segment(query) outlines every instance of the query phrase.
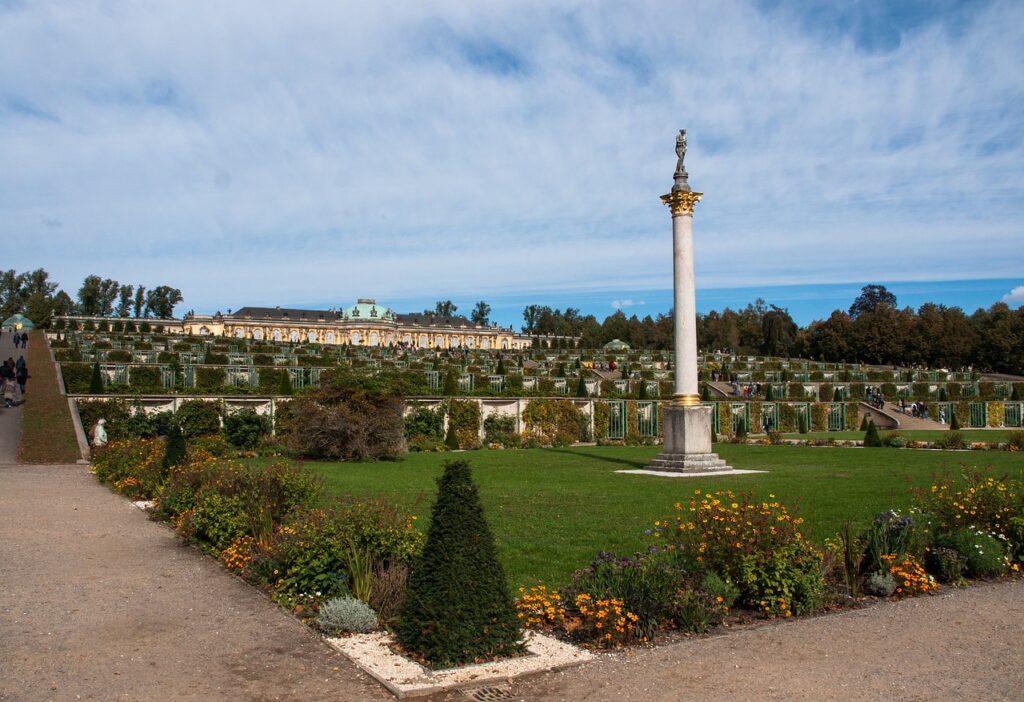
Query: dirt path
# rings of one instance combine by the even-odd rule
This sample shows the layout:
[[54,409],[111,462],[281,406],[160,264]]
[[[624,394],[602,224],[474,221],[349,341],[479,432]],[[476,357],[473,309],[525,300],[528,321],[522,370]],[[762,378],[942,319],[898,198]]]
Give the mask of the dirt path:
[[[0,700],[90,700],[388,700],[391,696],[295,620],[211,560],[180,544],[176,535],[97,483],[82,466],[0,466]],[[577,669],[516,682],[511,687],[512,699],[613,701],[706,700],[1021,700],[1024,687],[1024,583],[1019,581],[983,586],[836,615],[770,624],[725,635],[610,656]],[[447,693],[434,699],[466,700],[462,693]]]

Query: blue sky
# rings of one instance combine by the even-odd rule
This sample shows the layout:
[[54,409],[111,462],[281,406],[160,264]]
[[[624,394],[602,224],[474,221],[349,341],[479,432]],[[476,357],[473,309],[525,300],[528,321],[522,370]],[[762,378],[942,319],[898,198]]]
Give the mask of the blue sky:
[[1017,2],[548,2],[343,3],[67,2],[0,0],[0,235],[12,243],[0,266],[22,270],[43,266],[71,290],[90,272],[132,283],[177,285],[197,312],[264,304],[338,306],[369,295],[400,310],[419,310],[439,299],[490,301],[500,322],[517,324],[526,303],[577,307],[602,317],[619,306],[642,315],[666,311],[671,295],[671,220],[657,197],[671,186],[675,132],[688,128],[690,182],[705,194],[694,217],[699,308],[744,305],[759,296],[806,321],[848,304],[863,283],[886,282],[906,305],[930,299],[970,310],[999,301],[1024,302],[1024,4]]

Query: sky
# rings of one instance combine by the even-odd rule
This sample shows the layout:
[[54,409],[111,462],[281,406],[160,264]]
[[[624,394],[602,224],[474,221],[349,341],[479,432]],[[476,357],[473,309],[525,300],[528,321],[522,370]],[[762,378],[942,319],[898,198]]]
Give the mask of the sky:
[[494,320],[519,327],[523,306],[576,307],[601,318],[617,310],[652,316],[671,307],[671,221],[658,197],[671,188],[677,129],[687,128],[690,183],[705,195],[693,214],[699,310],[744,305],[759,297],[790,310],[801,324],[848,306],[862,285],[883,282],[904,305],[932,301],[972,310],[1001,301],[1024,303],[1024,8],[1020,1],[814,1],[615,2],[587,1],[256,2],[0,0],[0,232],[7,244],[0,266],[21,271],[42,267],[73,294],[87,274],[183,290],[182,311],[212,312],[249,305],[337,308],[369,296],[400,311],[416,311],[450,298],[466,313],[477,299],[491,302]]

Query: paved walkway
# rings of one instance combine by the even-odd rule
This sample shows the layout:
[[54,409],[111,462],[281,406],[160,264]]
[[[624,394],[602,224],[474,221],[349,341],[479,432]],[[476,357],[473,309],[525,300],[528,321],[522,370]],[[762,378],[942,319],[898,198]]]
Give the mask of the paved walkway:
[[[16,463],[22,411],[20,407],[4,408],[2,399],[0,399],[0,464]],[[0,362],[12,358],[16,361],[22,353],[21,349],[15,349],[13,342],[13,335],[9,332],[5,331],[0,338]],[[26,386],[27,393],[31,393],[31,378]]]

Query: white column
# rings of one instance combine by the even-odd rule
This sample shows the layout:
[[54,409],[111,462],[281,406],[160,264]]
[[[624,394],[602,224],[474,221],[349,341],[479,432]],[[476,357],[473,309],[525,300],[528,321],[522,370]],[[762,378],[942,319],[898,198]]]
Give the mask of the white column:
[[695,404],[694,400],[698,398],[697,344],[696,323],[695,284],[692,226],[692,213],[678,212],[673,214],[674,308],[674,367],[675,371],[674,388],[675,399],[685,404]]

